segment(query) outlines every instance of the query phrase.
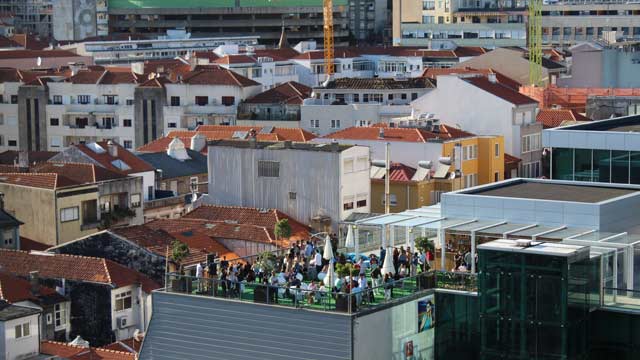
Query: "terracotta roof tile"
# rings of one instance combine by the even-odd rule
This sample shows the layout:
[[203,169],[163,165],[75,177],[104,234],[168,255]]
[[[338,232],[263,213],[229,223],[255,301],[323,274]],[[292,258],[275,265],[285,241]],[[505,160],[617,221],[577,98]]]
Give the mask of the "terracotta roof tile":
[[485,77],[472,77],[468,78],[464,78],[463,80],[489,93],[515,105],[537,104],[537,101],[512,89],[509,87],[498,82],[491,82]]
[[148,293],[161,286],[146,276],[107,259],[81,256],[47,253],[35,253],[31,252],[0,249],[0,265],[2,269],[19,276],[28,276],[30,271],[38,271],[41,278],[64,279],[112,285],[116,288],[136,284],[141,284],[144,291]]
[[490,74],[495,74],[497,81],[502,84],[516,91],[519,91],[519,87],[523,85],[505,75],[490,68],[482,69],[477,69],[469,67],[464,67],[460,68],[428,68],[424,70],[422,76],[436,80],[439,75],[460,75],[477,74],[486,77]]
[[14,303],[28,300],[37,302],[39,298],[56,297],[57,293],[54,289],[41,285],[39,286],[37,294],[33,294],[30,281],[24,279],[16,276],[4,271],[0,271],[0,299],[1,299],[10,303]]
[[590,121],[588,118],[580,114],[569,109],[540,109],[536,117],[536,121],[543,124],[543,128],[552,128],[560,126],[562,123],[567,121],[571,122],[580,121]]
[[222,68],[219,66],[196,66],[193,70],[183,75],[182,79],[182,83],[193,85],[221,85],[245,87],[261,85],[253,80],[252,80],[227,69]]
[[62,187],[64,185],[58,184],[58,175],[51,173],[47,174],[43,173],[0,173],[0,182],[9,184],[54,190],[58,187]]
[[0,59],[34,59],[39,57],[44,58],[74,57],[78,57],[78,55],[70,51],[64,50],[9,50],[0,52]]
[[517,163],[521,162],[521,159],[512,155],[508,154],[509,153],[504,153],[504,160],[505,164],[509,164],[513,163],[517,164]]
[[432,79],[422,77],[417,78],[409,78],[401,80],[390,78],[339,78],[331,81],[326,85],[325,89],[405,89],[428,88],[432,88],[436,87]]
[[89,184],[104,181],[123,178],[127,176],[124,174],[100,167],[93,164],[77,163],[47,162],[35,165],[30,172],[37,173],[55,173],[75,184]]
[[138,353],[141,349],[142,341],[138,340],[134,338],[127,339],[121,340],[105,346],[102,348],[106,349],[118,351]]
[[9,39],[25,48],[27,50],[42,50],[50,46],[49,42],[45,39],[41,39],[31,34],[15,34]]
[[83,347],[60,342],[48,341],[41,341],[40,346],[40,352],[43,354],[56,356],[70,360],[136,360],[136,354],[130,352],[104,348],[87,347]]
[[[438,133],[419,128],[399,128],[383,127],[379,126],[375,127],[352,127],[323,136],[322,138],[329,139],[371,140],[388,141],[393,141],[414,142],[423,143],[430,139],[451,139],[475,136],[475,135],[462,130],[457,129],[444,125],[440,125],[440,130]],[[381,137],[381,130],[383,130],[383,136]]]
[[294,81],[290,81],[258,94],[246,100],[245,103],[256,104],[272,104],[276,103],[281,104],[293,104],[302,105],[303,100],[310,97],[312,90],[311,88]]
[[[306,130],[299,128],[295,128],[273,127],[270,133],[273,134],[277,134],[280,139],[284,141],[288,140],[296,142],[305,142],[314,139],[316,136]],[[249,131],[253,129],[258,132],[258,136],[266,134],[260,132],[261,128],[256,126],[238,126],[216,125],[199,125],[195,132],[220,131]]]
[[390,163],[390,181],[399,182],[407,182],[411,180],[415,173],[416,169],[401,163]]
[[[87,146],[87,144],[81,144],[73,145],[78,149],[101,165],[104,168],[110,171],[129,175],[130,174],[151,171],[155,170],[153,166],[136,156],[128,150],[115,142],[112,145],[117,147],[117,157],[112,157],[108,151],[108,141],[101,141],[96,143],[107,151],[101,153],[97,153]],[[125,163],[130,169],[126,170],[123,170],[113,165],[113,161],[117,160],[119,160]]]

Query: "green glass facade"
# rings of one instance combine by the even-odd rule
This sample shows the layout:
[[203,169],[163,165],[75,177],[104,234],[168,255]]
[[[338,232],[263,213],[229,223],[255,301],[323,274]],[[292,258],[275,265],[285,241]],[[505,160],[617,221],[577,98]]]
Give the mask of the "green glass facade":
[[480,250],[479,294],[480,304],[479,314],[481,331],[480,352],[480,359],[488,360],[504,358],[509,359],[564,359],[588,359],[588,323],[590,291],[592,282],[588,277],[594,273],[587,264],[575,265],[570,266],[566,257],[558,256],[524,254],[515,252]]
[[569,148],[552,148],[551,179],[562,180],[630,184],[640,184],[640,152],[632,151],[608,150],[604,150]]
[[479,352],[480,329],[478,319],[479,307],[478,297],[474,295],[452,292],[443,292],[439,291],[435,293],[436,312],[435,351],[435,360],[457,359],[455,360],[475,360],[480,359]]

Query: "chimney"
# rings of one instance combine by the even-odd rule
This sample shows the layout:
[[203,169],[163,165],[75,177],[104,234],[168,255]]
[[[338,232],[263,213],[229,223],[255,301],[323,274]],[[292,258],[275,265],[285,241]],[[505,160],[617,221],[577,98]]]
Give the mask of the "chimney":
[[489,73],[487,76],[487,77],[490,82],[495,84],[497,81],[496,74],[494,73]]
[[339,143],[337,141],[333,140],[331,143],[331,148],[332,152],[339,152]]
[[284,141],[284,148],[286,149],[290,149],[292,146],[292,142],[291,140],[288,140]]
[[29,273],[30,289],[31,293],[35,296],[39,295],[40,292],[39,275],[38,271],[32,271]]
[[108,152],[110,156],[117,158],[118,156],[118,149],[116,144],[114,144],[112,140],[109,140],[107,143]]
[[385,128],[381,127],[379,129],[379,137],[380,139],[384,139],[385,135],[384,133],[384,129]]
[[26,151],[20,151],[18,154],[18,165],[20,169],[25,171],[28,170],[29,166],[29,153]]
[[200,133],[196,133],[191,139],[190,150],[199,152],[203,150],[206,145],[207,140],[205,136],[204,135]]
[[257,134],[256,130],[252,128],[249,131],[248,139],[251,145],[251,148],[257,148]]

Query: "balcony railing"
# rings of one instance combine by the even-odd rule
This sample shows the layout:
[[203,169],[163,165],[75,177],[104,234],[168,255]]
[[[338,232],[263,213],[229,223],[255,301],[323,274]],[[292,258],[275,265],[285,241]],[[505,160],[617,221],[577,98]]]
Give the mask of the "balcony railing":
[[[239,301],[275,305],[330,312],[339,312],[351,314],[416,296],[425,291],[438,288],[476,292],[476,276],[471,274],[455,274],[451,276],[441,273],[429,271],[411,277],[407,277],[374,286],[368,286],[364,291],[357,288],[350,292],[337,291],[336,288],[321,288],[310,290],[308,286],[311,282],[303,280],[299,286],[272,285],[261,283],[259,279],[255,282],[237,282],[206,277],[196,277],[171,273],[167,275],[165,292],[169,292],[229,299]],[[320,286],[321,282],[315,281]],[[352,277],[356,280],[357,276]]]

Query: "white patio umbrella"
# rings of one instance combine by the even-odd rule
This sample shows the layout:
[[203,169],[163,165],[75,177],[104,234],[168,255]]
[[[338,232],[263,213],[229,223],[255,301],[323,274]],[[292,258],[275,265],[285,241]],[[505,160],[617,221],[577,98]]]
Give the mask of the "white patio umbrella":
[[324,285],[328,287],[328,288],[332,288],[336,279],[336,276],[334,268],[334,261],[330,260],[329,266],[326,274],[323,280]]
[[385,274],[390,273],[395,275],[395,269],[393,265],[393,249],[392,247],[388,247],[386,251],[386,253],[382,269],[381,270],[382,274]]
[[323,257],[325,260],[329,260],[333,258],[333,251],[330,237],[327,235],[325,239],[324,251],[323,252]]
[[348,226],[348,229],[345,241],[345,247],[347,248],[351,248],[355,247],[355,243],[354,238],[352,226]]

